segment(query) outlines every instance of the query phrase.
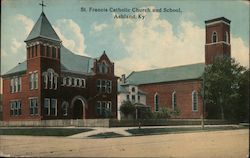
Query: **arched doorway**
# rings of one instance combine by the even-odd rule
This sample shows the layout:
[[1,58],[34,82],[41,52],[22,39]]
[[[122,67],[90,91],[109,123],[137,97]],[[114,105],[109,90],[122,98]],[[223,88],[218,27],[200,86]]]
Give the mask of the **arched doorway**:
[[86,107],[86,102],[84,98],[81,96],[78,96],[74,97],[74,98],[71,103],[72,113],[73,120],[74,119],[84,119],[85,117],[85,109],[87,106]]

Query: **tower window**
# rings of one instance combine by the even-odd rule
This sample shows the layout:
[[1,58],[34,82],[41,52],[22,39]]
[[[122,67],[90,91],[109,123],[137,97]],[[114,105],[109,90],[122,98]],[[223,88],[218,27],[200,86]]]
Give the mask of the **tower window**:
[[54,47],[52,47],[52,58],[56,58],[56,48]]
[[212,34],[212,43],[216,43],[218,40],[217,34],[218,33],[214,32]]
[[227,43],[229,43],[229,36],[227,30],[224,34],[224,41]]
[[40,50],[41,56],[45,56],[45,49],[43,45],[40,45]]
[[48,57],[52,56],[50,55],[51,53],[50,52],[50,48],[51,47],[47,46],[47,57]]

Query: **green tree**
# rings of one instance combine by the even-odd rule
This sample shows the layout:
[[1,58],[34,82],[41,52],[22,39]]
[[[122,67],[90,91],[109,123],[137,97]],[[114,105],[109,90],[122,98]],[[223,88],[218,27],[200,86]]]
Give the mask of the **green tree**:
[[120,111],[126,116],[124,117],[129,117],[127,116],[131,114],[132,116],[135,112],[135,106],[129,101],[123,101],[121,106],[120,107]]
[[204,83],[205,92],[204,94],[207,105],[208,113],[208,118],[213,118],[230,119],[234,117],[235,110],[239,104],[239,100],[241,95],[242,95],[240,91],[241,87],[240,86],[243,75],[246,70],[244,67],[239,65],[234,59],[226,57],[218,57],[220,58],[215,58],[214,63],[211,65],[207,66],[203,75],[205,79],[205,85]]

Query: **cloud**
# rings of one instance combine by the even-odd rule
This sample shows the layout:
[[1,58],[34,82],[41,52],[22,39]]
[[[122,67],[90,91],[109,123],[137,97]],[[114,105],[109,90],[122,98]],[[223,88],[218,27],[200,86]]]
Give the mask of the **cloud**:
[[246,67],[249,67],[249,47],[247,47],[244,43],[244,42],[241,38],[237,37],[235,37],[231,35],[231,56],[235,58],[240,64]]
[[16,19],[21,22],[24,26],[25,30],[25,36],[26,36],[30,33],[32,28],[33,28],[34,24],[33,20],[32,20],[29,18],[21,14],[19,14],[15,16],[15,20]]
[[66,47],[75,53],[81,55],[86,55],[85,50],[86,48],[84,36],[79,25],[71,19],[60,19],[56,21],[55,26],[53,26],[53,27],[58,35],[62,41],[65,47]]
[[4,57],[6,57],[7,56],[7,52],[3,49],[1,49],[1,54],[0,55]]
[[[115,22],[114,27],[119,33],[119,40],[124,46],[127,53],[126,57],[117,61],[116,62],[116,74],[120,75],[124,73],[129,74],[133,71],[140,71],[150,69],[167,67],[174,66],[191,64],[196,63],[200,63],[205,61],[205,28],[206,27],[202,28],[192,22],[188,17],[192,19],[194,15],[190,13],[187,15],[183,14],[183,16],[180,20],[177,32],[173,33],[173,25],[169,21],[165,19],[161,19],[159,13],[147,13],[145,21],[138,21],[126,20]],[[246,65],[248,61],[248,47],[245,46],[241,38],[237,38],[231,37],[232,49],[232,56],[243,65]]]
[[18,48],[19,49],[24,45],[23,42],[19,42],[16,38],[13,38],[11,41],[12,45],[11,43],[11,50],[13,53],[17,53],[18,52]]
[[91,28],[91,33],[94,33],[99,32],[103,30],[108,27],[108,25],[104,23],[100,24],[99,24],[95,22],[94,22]]

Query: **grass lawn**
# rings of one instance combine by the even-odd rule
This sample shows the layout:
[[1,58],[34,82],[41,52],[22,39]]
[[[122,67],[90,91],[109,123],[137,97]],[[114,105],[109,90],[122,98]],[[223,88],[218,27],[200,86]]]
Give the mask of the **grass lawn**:
[[106,133],[102,133],[94,135],[88,136],[91,138],[111,138],[122,137],[124,136],[114,132],[104,132]]
[[84,129],[68,128],[9,128],[1,129],[0,127],[0,135],[20,135],[37,136],[68,136],[73,135],[79,133],[90,131],[93,129],[87,129],[89,128]]
[[237,127],[230,126],[226,127],[207,127],[203,130],[199,127],[181,128],[144,128],[138,129],[140,128],[133,129],[131,129],[125,130],[130,133],[134,136],[152,135],[159,134],[177,133],[192,132],[212,131],[226,130],[243,129],[244,127],[239,128]]

